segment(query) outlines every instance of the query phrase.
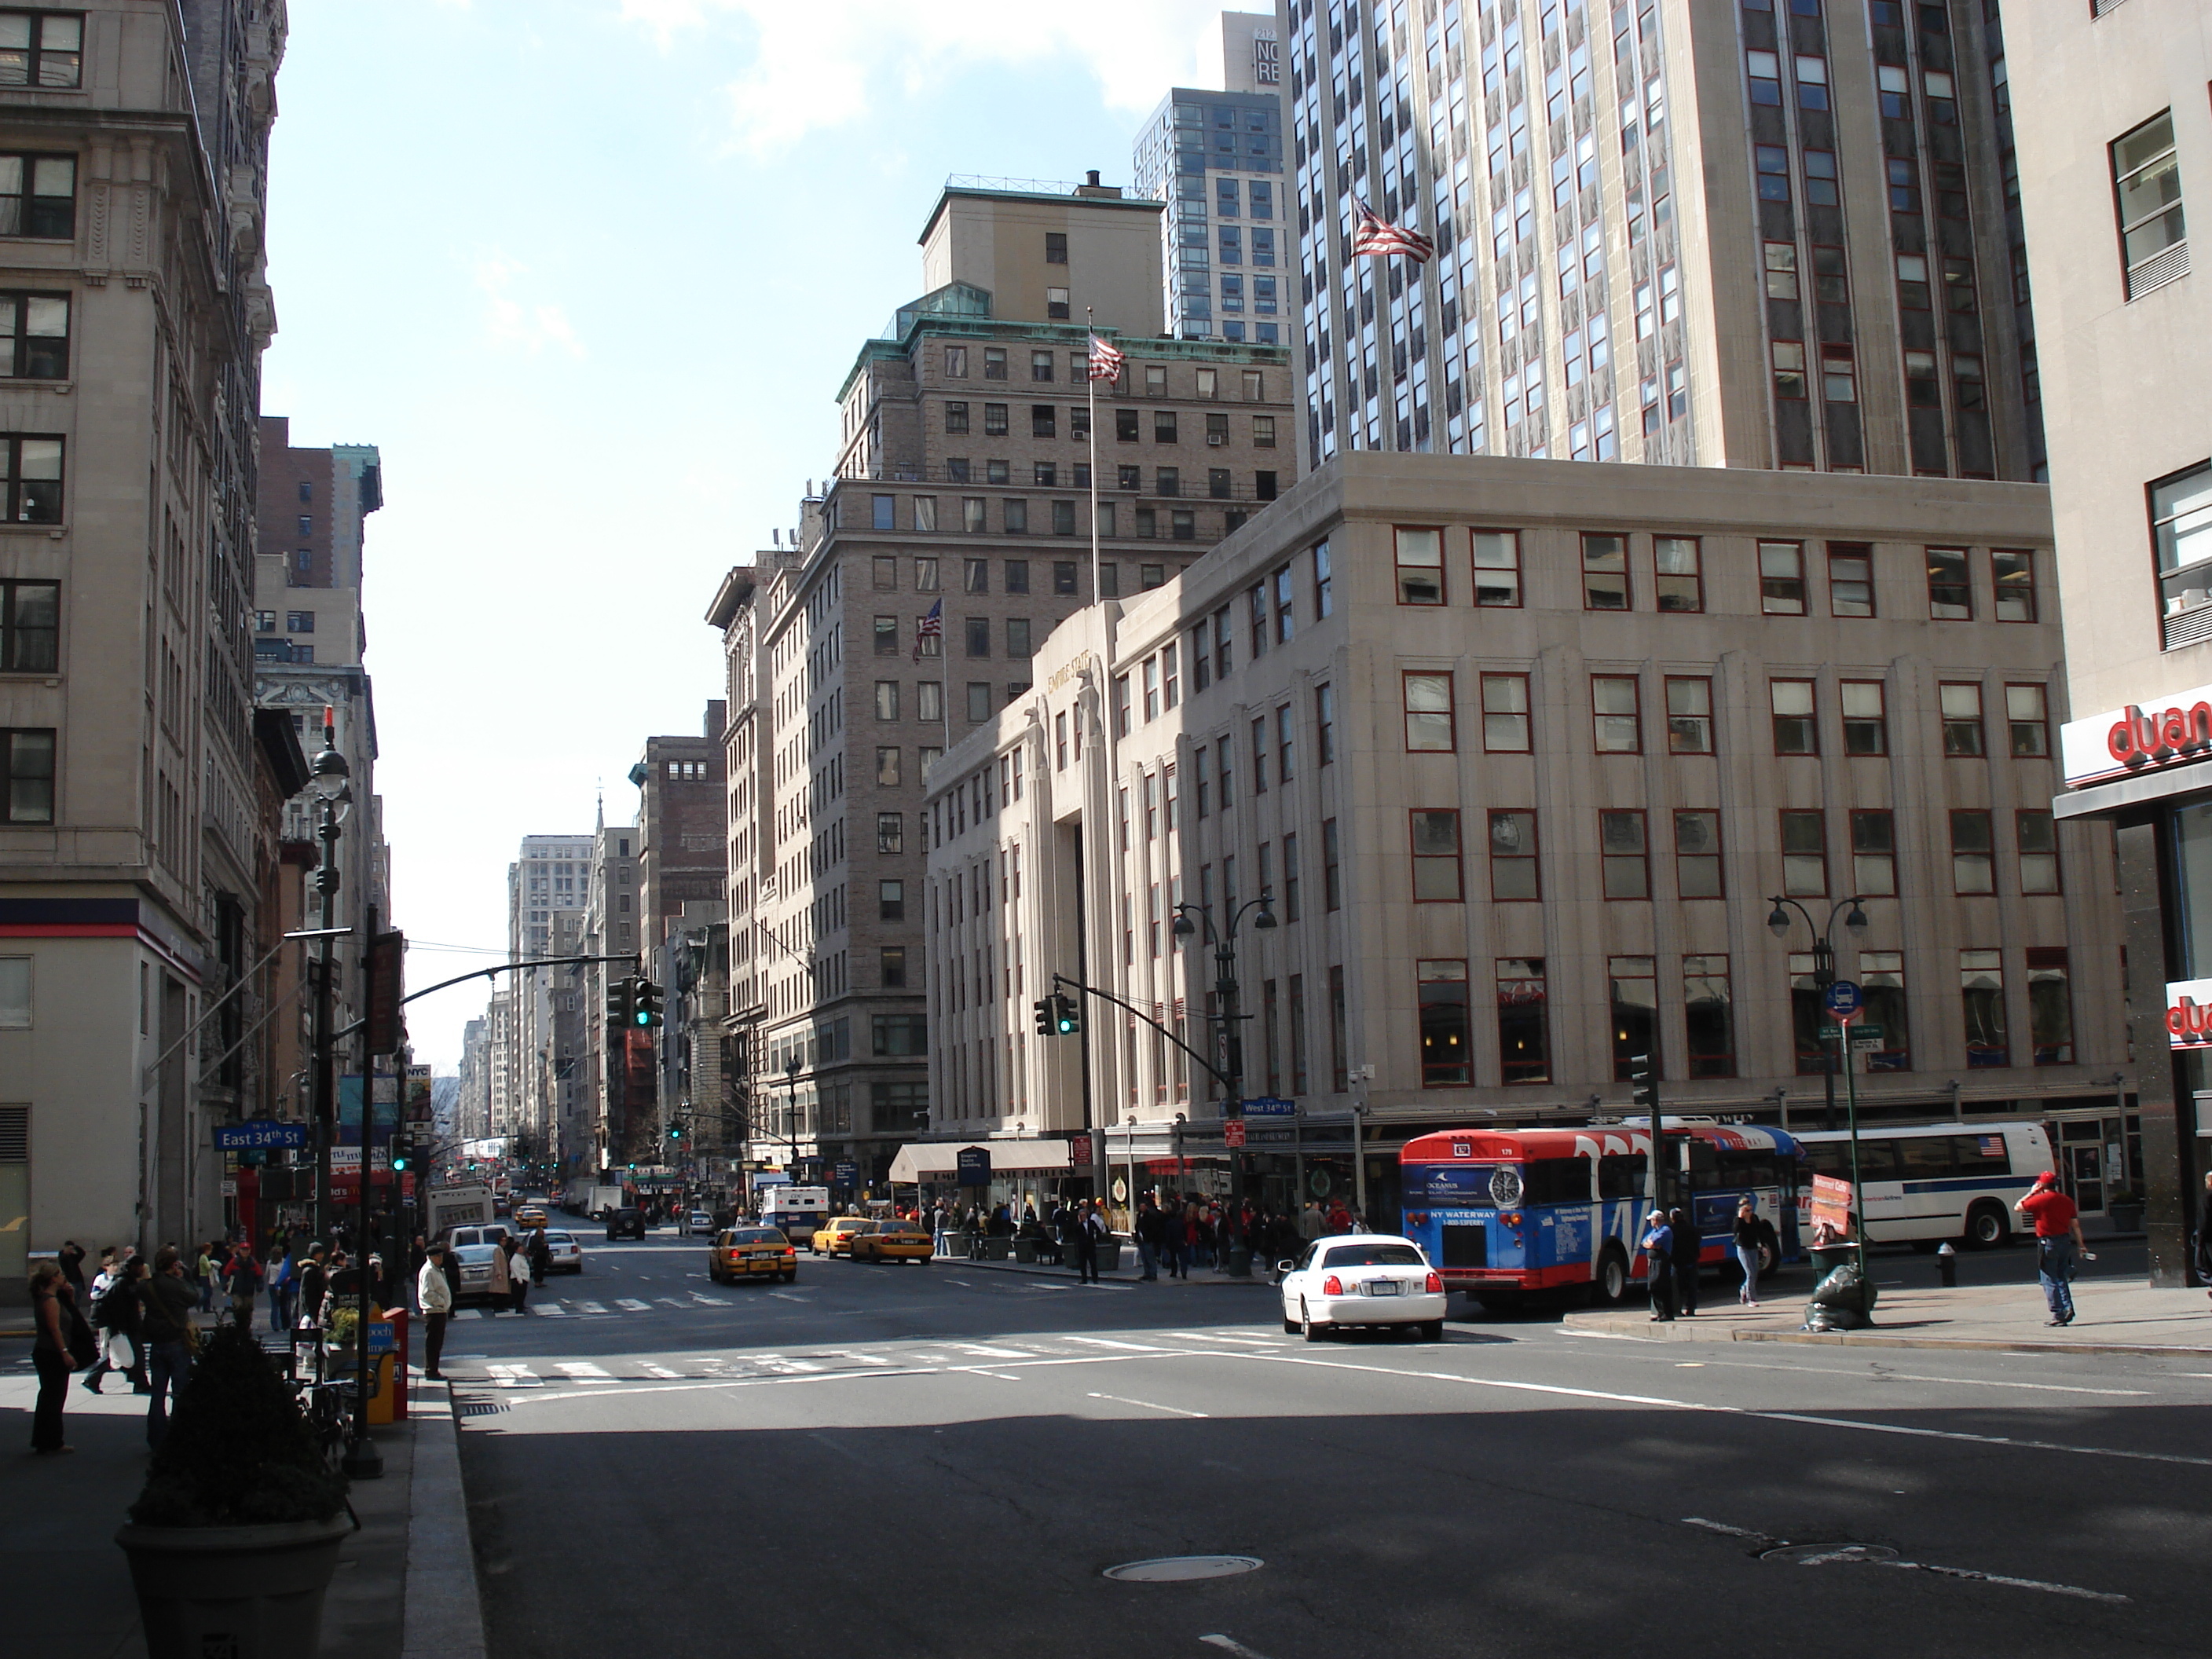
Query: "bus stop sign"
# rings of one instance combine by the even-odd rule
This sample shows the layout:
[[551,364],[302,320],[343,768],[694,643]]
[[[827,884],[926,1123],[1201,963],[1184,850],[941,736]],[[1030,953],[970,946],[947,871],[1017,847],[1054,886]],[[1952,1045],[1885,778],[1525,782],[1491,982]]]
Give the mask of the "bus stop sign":
[[1863,1006],[1863,997],[1860,985],[1849,980],[1836,980],[1826,987],[1824,994],[1824,1005],[1828,1013],[1840,1023],[1847,1023],[1859,1014]]

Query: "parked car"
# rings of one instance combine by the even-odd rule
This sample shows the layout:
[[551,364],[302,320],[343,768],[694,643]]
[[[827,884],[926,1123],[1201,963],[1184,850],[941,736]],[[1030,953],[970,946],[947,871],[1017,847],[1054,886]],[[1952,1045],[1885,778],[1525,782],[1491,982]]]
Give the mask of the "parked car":
[[1282,1262],[1280,1283],[1284,1328],[1316,1342],[1332,1330],[1363,1326],[1412,1326],[1428,1341],[1443,1340],[1447,1298],[1443,1282],[1416,1243],[1398,1235],[1327,1236],[1310,1243],[1297,1261]]
[[[493,1256],[504,1245],[493,1242],[456,1243],[451,1251],[458,1265],[459,1283],[455,1299],[456,1305],[488,1301],[491,1294]],[[460,1231],[474,1231],[485,1230],[468,1229]]]
[[811,1237],[810,1248],[814,1255],[820,1255],[826,1254],[833,1257],[841,1254],[850,1255],[851,1241],[855,1234],[872,1229],[877,1224],[870,1218],[847,1216],[834,1218],[815,1231]]
[[510,1231],[506,1223],[494,1222],[484,1224],[458,1226],[451,1230],[447,1240],[449,1245],[456,1249],[471,1245],[501,1243],[510,1236]]
[[545,1236],[551,1255],[549,1271],[580,1273],[583,1271],[583,1254],[580,1243],[571,1232],[549,1231]]
[[692,1209],[679,1212],[678,1219],[678,1230],[680,1235],[708,1235],[714,1231],[714,1218],[709,1212],[702,1209]]
[[866,1231],[853,1235],[848,1243],[848,1253],[854,1261],[883,1261],[905,1260],[926,1264],[934,1254],[934,1242],[929,1231],[916,1223],[894,1219],[877,1223]]
[[526,1202],[515,1211],[514,1218],[517,1230],[526,1232],[547,1225],[550,1218],[547,1210],[540,1203]]
[[781,1230],[763,1225],[727,1229],[714,1237],[708,1250],[708,1277],[717,1283],[732,1283],[741,1279],[775,1276],[788,1283],[796,1279],[796,1249]]
[[647,1224],[643,1210],[632,1206],[626,1206],[611,1211],[606,1220],[607,1238],[610,1243],[623,1237],[629,1237],[642,1241],[647,1236]]

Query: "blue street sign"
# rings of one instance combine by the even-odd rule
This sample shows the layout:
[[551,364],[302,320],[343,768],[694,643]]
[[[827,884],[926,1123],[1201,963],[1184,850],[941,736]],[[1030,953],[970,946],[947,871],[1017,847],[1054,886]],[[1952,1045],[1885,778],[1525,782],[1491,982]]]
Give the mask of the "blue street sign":
[[1826,987],[1824,994],[1825,1007],[1829,1013],[1840,1020],[1848,1020],[1857,1015],[1863,1006],[1862,989],[1857,983],[1846,980],[1836,980]]
[[961,1186],[987,1186],[990,1183],[992,1167],[989,1150],[982,1147],[966,1147],[957,1152],[957,1184]]
[[1296,1114],[1295,1102],[1291,1099],[1275,1097],[1261,1097],[1244,1100],[1243,1108],[1245,1116],[1291,1116]]
[[307,1130],[305,1125],[258,1119],[237,1125],[218,1125],[214,1127],[215,1147],[222,1151],[240,1151],[272,1147],[301,1147],[307,1145]]
[[835,1164],[835,1177],[833,1184],[847,1188],[854,1188],[860,1184],[857,1161],[843,1160]]

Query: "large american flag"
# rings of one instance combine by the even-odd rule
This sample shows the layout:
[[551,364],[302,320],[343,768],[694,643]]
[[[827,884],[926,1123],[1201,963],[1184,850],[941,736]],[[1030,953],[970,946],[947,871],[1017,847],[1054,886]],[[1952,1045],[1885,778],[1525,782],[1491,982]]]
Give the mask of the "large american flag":
[[941,612],[942,602],[941,599],[933,604],[932,609],[918,621],[914,660],[919,661],[923,654],[923,641],[932,637],[942,638],[943,626]]
[[1112,344],[1094,334],[1090,335],[1087,374],[1090,380],[1115,382],[1122,374],[1126,362],[1125,355]]
[[1354,198],[1355,223],[1352,246],[1353,256],[1389,257],[1401,254],[1418,264],[1425,263],[1435,255],[1435,243],[1418,232],[1390,222],[1379,216],[1364,199]]

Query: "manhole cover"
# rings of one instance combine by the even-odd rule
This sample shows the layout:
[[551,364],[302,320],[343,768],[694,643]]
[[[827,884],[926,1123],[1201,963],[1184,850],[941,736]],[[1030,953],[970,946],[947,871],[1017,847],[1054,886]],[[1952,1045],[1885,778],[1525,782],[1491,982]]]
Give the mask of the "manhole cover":
[[1808,1565],[1881,1561],[1897,1559],[1899,1551],[1887,1547],[1852,1543],[1794,1544],[1761,1552],[1759,1559],[1795,1565]]
[[1104,1570],[1103,1577],[1122,1582],[1151,1583],[1176,1583],[1236,1576],[1258,1569],[1265,1564],[1259,1559],[1238,1555],[1195,1555],[1181,1557],[1160,1558],[1124,1564]]

